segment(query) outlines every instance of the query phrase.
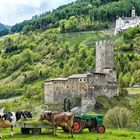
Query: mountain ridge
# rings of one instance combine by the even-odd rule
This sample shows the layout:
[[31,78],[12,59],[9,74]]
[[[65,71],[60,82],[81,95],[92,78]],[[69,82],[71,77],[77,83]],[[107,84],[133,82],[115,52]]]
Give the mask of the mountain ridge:
[[2,24],[1,22],[0,24],[0,36],[3,36],[9,34],[11,29],[11,26]]

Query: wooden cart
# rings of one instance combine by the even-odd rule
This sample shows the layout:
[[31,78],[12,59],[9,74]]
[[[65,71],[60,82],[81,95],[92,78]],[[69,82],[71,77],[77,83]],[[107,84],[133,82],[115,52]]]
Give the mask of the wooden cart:
[[49,133],[51,129],[52,132],[52,127],[50,123],[46,122],[48,123],[41,121],[43,122],[39,121],[37,122],[39,123],[34,123],[27,120],[28,121],[23,121],[17,122],[16,127],[22,128],[21,129],[21,133],[24,134],[29,134],[31,131],[32,134],[36,134],[37,135],[41,134],[41,130],[42,128],[46,128]]

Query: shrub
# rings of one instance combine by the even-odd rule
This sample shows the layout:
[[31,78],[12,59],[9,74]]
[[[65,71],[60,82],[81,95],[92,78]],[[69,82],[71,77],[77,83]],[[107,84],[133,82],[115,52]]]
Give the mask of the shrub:
[[139,99],[135,101],[131,108],[132,116],[133,120],[132,120],[134,125],[137,127],[139,127],[140,125],[140,100]]
[[24,74],[24,82],[23,83],[29,84],[33,82],[39,78],[38,73],[35,71],[30,71],[25,73]]
[[113,128],[111,127],[116,128],[127,128],[129,126],[129,122],[131,115],[130,111],[126,108],[120,107],[115,107],[115,108],[108,110],[108,111],[105,116],[105,123],[107,126]]
[[119,88],[119,95],[124,96],[128,95],[128,92],[126,88]]
[[25,63],[25,66],[24,64],[22,68],[21,66],[21,71],[24,72],[28,70],[32,70],[33,69],[32,66],[27,63]]

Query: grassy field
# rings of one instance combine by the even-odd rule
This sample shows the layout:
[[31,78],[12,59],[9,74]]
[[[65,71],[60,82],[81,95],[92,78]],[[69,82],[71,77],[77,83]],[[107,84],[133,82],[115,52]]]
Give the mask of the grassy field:
[[129,94],[140,94],[140,88],[127,88]]
[[107,39],[110,37],[100,32],[78,32],[76,33],[70,33],[60,34],[58,37],[58,41],[59,39],[62,43],[69,42],[71,44],[71,48],[72,47],[76,45],[80,45],[78,44],[83,43],[87,45],[88,46],[92,46],[92,48],[94,44],[95,46],[95,42],[103,39]]
[[34,135],[30,134],[28,135],[24,135],[20,134],[20,129],[16,128],[14,137],[11,137],[9,131],[10,133],[9,129],[6,129],[2,131],[3,133],[3,140],[46,140],[71,140],[69,139],[78,140],[127,140],[125,139],[130,140],[136,139],[134,140],[140,140],[140,132],[136,131],[128,130],[116,129],[110,130],[112,129],[107,129],[105,134],[100,134],[88,132],[89,131],[85,129],[82,134],[76,134],[75,133],[74,138],[68,138],[68,134],[63,132],[64,131],[59,130],[58,132],[58,136],[56,137],[55,137],[50,134],[46,134],[44,129],[41,135]]

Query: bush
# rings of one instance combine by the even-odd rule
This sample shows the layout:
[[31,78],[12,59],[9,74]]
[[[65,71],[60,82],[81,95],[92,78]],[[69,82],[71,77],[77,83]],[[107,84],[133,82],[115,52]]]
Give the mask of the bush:
[[32,66],[27,63],[26,62],[23,66],[22,68],[21,66],[21,71],[24,72],[28,70],[32,70],[33,69]]
[[26,89],[26,91],[24,95],[26,98],[30,99],[30,101],[34,100],[38,100],[40,102],[44,100],[42,100],[43,98],[43,94],[44,96],[43,92],[44,88],[43,90],[44,82],[36,82],[36,83],[28,85]]
[[133,104],[131,108],[132,116],[133,120],[132,120],[134,125],[137,127],[139,127],[140,125],[140,100],[138,100],[140,99],[136,100],[134,104]]
[[120,96],[124,96],[128,95],[128,92],[126,88],[119,88],[119,94]]
[[129,122],[131,115],[130,111],[126,108],[120,107],[115,107],[115,108],[108,110],[108,111],[105,116],[105,125],[106,123],[107,127],[116,128],[127,128],[129,126]]
[[24,74],[24,80],[23,84],[26,84],[24,83],[29,84],[33,82],[39,78],[39,76],[37,72],[35,71],[30,71],[25,73]]

